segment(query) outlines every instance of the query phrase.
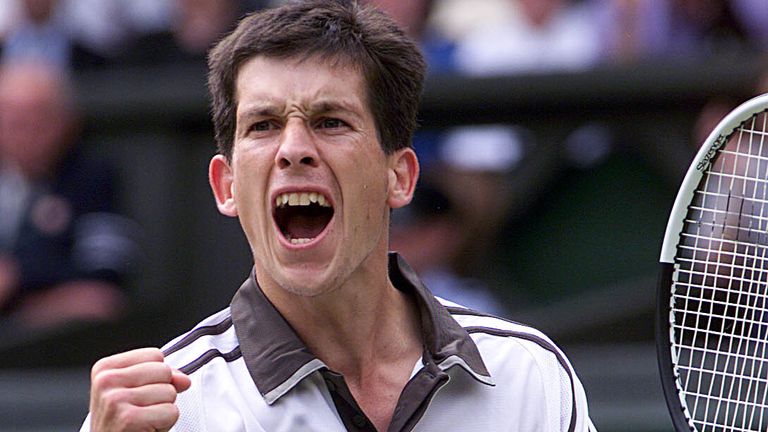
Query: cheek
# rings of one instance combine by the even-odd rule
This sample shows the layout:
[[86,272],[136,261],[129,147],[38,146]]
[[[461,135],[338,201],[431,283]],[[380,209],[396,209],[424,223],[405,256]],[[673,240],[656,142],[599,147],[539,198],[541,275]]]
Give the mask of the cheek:
[[378,168],[376,169],[359,169],[365,174],[365,178],[358,178],[359,184],[363,185],[359,192],[358,203],[364,203],[365,213],[365,219],[368,223],[377,224],[381,223],[382,214],[386,212],[388,207],[388,174],[386,170]]
[[238,208],[239,213],[252,215],[256,214],[262,210],[263,192],[259,189],[259,185],[255,179],[247,178],[241,178],[232,184],[232,191],[234,199]]
[[248,225],[252,231],[256,224],[262,224],[265,217],[265,201],[266,179],[259,174],[264,172],[264,168],[253,164],[239,163],[234,166],[235,177],[231,187],[231,191],[239,214],[242,220],[243,225]]

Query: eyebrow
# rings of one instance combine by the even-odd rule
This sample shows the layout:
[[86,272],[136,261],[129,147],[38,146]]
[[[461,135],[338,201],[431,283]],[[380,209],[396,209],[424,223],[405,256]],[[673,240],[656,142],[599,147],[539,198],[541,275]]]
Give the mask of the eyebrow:
[[244,109],[237,117],[237,120],[244,120],[253,117],[270,117],[279,116],[282,110],[276,105],[272,103],[268,102],[258,103],[252,104],[252,106]]
[[360,107],[353,103],[343,100],[323,100],[310,105],[310,112],[314,114],[324,114],[330,112],[342,111],[359,117],[360,113],[359,114]]
[[[361,117],[360,109],[362,108],[353,102],[342,99],[330,99],[322,100],[311,103],[306,111],[311,116],[315,116],[335,112],[344,112],[357,118]],[[271,101],[265,101],[261,102],[256,102],[245,108],[237,117],[237,121],[245,121],[250,118],[255,117],[279,117],[284,115],[285,108],[284,104],[277,104]]]

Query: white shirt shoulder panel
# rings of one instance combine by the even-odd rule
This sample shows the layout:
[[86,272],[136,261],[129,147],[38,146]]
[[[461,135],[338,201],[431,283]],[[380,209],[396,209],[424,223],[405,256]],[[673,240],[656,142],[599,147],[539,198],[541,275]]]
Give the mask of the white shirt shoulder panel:
[[543,333],[529,326],[457,308],[452,304],[446,304],[455,319],[470,335],[475,342],[495,383],[496,398],[507,408],[511,407],[520,420],[517,430],[569,431],[584,432],[594,430],[589,417],[586,397],[583,387],[565,354]]

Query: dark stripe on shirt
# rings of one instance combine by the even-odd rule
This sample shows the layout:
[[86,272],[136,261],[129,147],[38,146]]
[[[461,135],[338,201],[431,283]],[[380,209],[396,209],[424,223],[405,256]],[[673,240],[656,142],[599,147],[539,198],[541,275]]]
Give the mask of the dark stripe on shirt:
[[450,314],[455,315],[475,316],[480,317],[492,318],[497,319],[514,324],[529,327],[528,325],[502,317],[490,314],[467,308],[461,307],[450,306],[446,306],[446,308]]
[[522,332],[477,326],[464,327],[468,333],[482,333],[504,337],[511,337],[523,339],[533,342],[555,355],[560,364],[567,373],[571,383],[572,403],[572,410],[569,428],[569,432],[575,431],[577,410],[576,403],[574,378],[568,364],[564,357],[555,346],[548,341],[538,336]]
[[216,349],[210,349],[193,361],[178,369],[185,374],[190,374],[196,371],[212,360],[219,357],[223,358],[227,362],[231,362],[236,360],[242,356],[240,348],[239,346],[229,352],[223,353]]
[[189,333],[173,345],[163,350],[163,354],[167,356],[187,346],[188,346],[196,340],[203,336],[210,335],[218,335],[223,333],[232,326],[232,319],[230,315],[222,321],[214,325],[204,326],[198,327],[189,332]]

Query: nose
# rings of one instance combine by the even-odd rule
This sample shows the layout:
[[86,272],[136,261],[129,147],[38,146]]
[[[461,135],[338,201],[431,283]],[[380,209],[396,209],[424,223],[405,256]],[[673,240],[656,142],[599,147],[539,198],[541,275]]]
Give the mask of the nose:
[[295,168],[306,167],[316,167],[318,164],[319,156],[317,152],[317,148],[310,130],[306,124],[300,119],[290,119],[284,128],[280,140],[280,145],[276,155],[276,163],[278,167],[282,169],[291,167]]

